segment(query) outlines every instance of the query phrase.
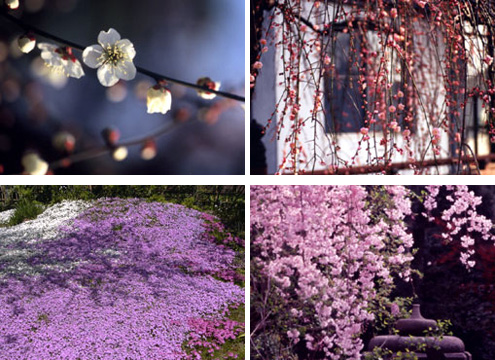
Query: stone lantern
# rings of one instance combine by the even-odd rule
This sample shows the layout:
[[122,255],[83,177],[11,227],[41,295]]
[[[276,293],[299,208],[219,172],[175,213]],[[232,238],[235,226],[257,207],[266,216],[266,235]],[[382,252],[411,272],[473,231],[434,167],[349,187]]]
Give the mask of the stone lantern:
[[444,336],[440,339],[436,337],[425,335],[438,328],[437,321],[423,318],[420,312],[420,305],[414,304],[410,318],[398,320],[394,326],[398,331],[398,335],[391,335],[377,336],[371,339],[368,345],[368,352],[364,354],[369,354],[377,347],[390,350],[395,354],[399,351],[403,353],[407,350],[414,352],[418,359],[437,360],[472,360],[471,354],[465,351],[465,347],[463,341],[457,337],[449,336]]

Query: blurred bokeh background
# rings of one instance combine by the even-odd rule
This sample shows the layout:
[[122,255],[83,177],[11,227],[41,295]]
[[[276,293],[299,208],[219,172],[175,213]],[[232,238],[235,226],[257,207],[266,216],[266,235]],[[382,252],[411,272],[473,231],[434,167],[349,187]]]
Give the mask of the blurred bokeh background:
[[[194,90],[169,83],[173,95],[172,110],[166,114],[146,114],[146,90],[155,83],[151,78],[138,73],[134,81],[120,82],[112,88],[104,88],[96,78],[96,71],[84,66],[85,76],[79,79],[54,76],[42,62],[38,48],[27,54],[22,54],[17,47],[17,38],[24,33],[22,29],[0,16],[0,169],[5,175],[22,173],[21,157],[28,151],[34,151],[51,164],[68,154],[53,147],[52,139],[59,131],[68,131],[76,137],[74,154],[105,145],[100,132],[107,127],[114,127],[120,130],[122,140],[131,139],[152,133],[157,129],[173,121],[181,123],[174,130],[156,139],[158,151],[154,160],[142,160],[139,146],[129,147],[129,157],[121,162],[114,161],[109,154],[55,169],[54,174],[244,174],[244,112],[243,103],[218,97],[212,100],[201,99]],[[206,76],[222,83],[221,90],[244,96],[245,67],[244,16],[244,0],[103,0],[21,0],[19,9],[8,12],[24,21],[55,35],[85,46],[96,44],[98,33],[113,27],[124,37],[132,41],[136,50],[135,64],[163,75],[193,83],[199,78]],[[37,36],[38,41],[53,42]],[[75,51],[76,56],[81,60],[81,52]]]

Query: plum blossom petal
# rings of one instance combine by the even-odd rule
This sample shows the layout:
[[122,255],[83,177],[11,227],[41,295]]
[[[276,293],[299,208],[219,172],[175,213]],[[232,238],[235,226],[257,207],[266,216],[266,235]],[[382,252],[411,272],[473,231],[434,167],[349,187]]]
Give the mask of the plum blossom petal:
[[83,60],[86,65],[92,68],[96,68],[100,67],[103,63],[102,55],[103,53],[103,48],[99,45],[93,45],[86,48],[83,53]]
[[69,61],[66,65],[66,71],[68,76],[70,77],[79,78],[83,76],[84,74],[84,72],[80,63],[77,64],[73,62]]
[[136,74],[136,69],[135,65],[131,62],[124,62],[115,68],[115,75],[119,78],[125,80],[131,80],[135,78]]
[[120,35],[115,29],[111,28],[106,32],[104,31],[99,32],[98,41],[102,46],[105,50],[108,46],[113,46],[117,41],[121,39]]
[[114,67],[109,64],[105,64],[97,69],[97,76],[101,84],[108,87],[115,85],[118,81],[120,79],[116,76]]
[[136,52],[134,48],[134,45],[127,39],[123,39],[116,42],[116,46],[120,47],[120,48],[123,52],[127,54],[130,60],[133,60],[136,54]]

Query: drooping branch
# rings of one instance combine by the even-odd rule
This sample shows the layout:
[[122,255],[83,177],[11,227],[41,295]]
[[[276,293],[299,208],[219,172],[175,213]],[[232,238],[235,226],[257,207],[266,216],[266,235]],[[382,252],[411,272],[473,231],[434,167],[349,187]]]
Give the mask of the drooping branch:
[[[463,173],[468,165],[478,172],[485,165],[476,161],[484,156],[486,149],[477,146],[478,141],[486,141],[485,133],[489,136],[493,147],[495,142],[494,56],[493,47],[495,36],[491,1],[473,1],[468,0],[395,2],[391,0],[377,2],[365,0],[294,1],[288,0],[273,1],[271,7],[262,7],[267,1],[257,0],[269,21],[258,32],[266,32],[257,41],[259,50],[251,74],[251,87],[254,92],[259,69],[275,61],[275,72],[270,66],[260,72],[278,79],[278,92],[273,112],[266,117],[264,133],[272,132],[274,141],[286,144],[277,156],[276,173],[351,173],[366,170],[389,173],[395,171],[398,163],[418,174],[428,170],[442,172],[449,166],[450,172]],[[271,47],[275,52],[275,59],[261,55]],[[299,92],[302,88],[307,96],[301,100]],[[474,148],[465,146],[474,139]],[[264,114],[255,113],[258,118]]]

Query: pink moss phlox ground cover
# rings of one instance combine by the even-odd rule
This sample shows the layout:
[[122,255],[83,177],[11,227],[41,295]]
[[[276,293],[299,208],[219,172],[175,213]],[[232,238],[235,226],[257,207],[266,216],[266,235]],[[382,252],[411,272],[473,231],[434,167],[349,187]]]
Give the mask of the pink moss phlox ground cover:
[[[202,215],[204,231],[202,235],[202,239],[213,244],[216,244],[222,248],[234,248],[239,247],[244,248],[245,244],[244,239],[234,236],[226,230],[225,226],[220,222],[218,218],[210,214],[203,213]],[[237,273],[234,269],[219,268],[210,273],[213,275],[225,281],[243,281],[245,275]]]
[[[237,335],[241,334],[244,330],[243,325],[235,321],[227,319],[226,320],[195,318],[197,319],[190,319],[188,323],[189,327],[192,329],[188,343],[189,347],[205,348],[210,355],[216,350],[220,349],[221,345],[228,339],[235,339]],[[202,359],[201,352],[197,350],[193,350],[186,359],[190,360],[197,359]],[[237,355],[233,354],[227,354],[225,358],[237,358]]]
[[[200,212],[177,205],[145,202],[137,199],[102,199],[61,229],[61,235],[54,240],[38,242],[24,242],[16,245],[34,254],[26,260],[28,265],[44,271],[33,276],[15,274],[0,279],[0,359],[154,359],[167,360],[182,359],[188,356],[181,347],[184,343],[204,334],[213,336],[213,347],[224,339],[237,335],[239,330],[225,319],[229,305],[235,306],[244,303],[244,290],[230,282],[215,280],[209,273],[232,270],[234,251],[203,240],[204,222]],[[212,322],[214,329],[198,330],[199,321]]]
[[237,237],[235,237],[227,231],[224,225],[220,222],[218,218],[210,214],[202,214],[202,219],[204,220],[203,227],[205,228],[205,232],[203,234],[203,238],[213,243],[228,245],[232,245],[235,244],[239,246],[244,247],[244,239]]

